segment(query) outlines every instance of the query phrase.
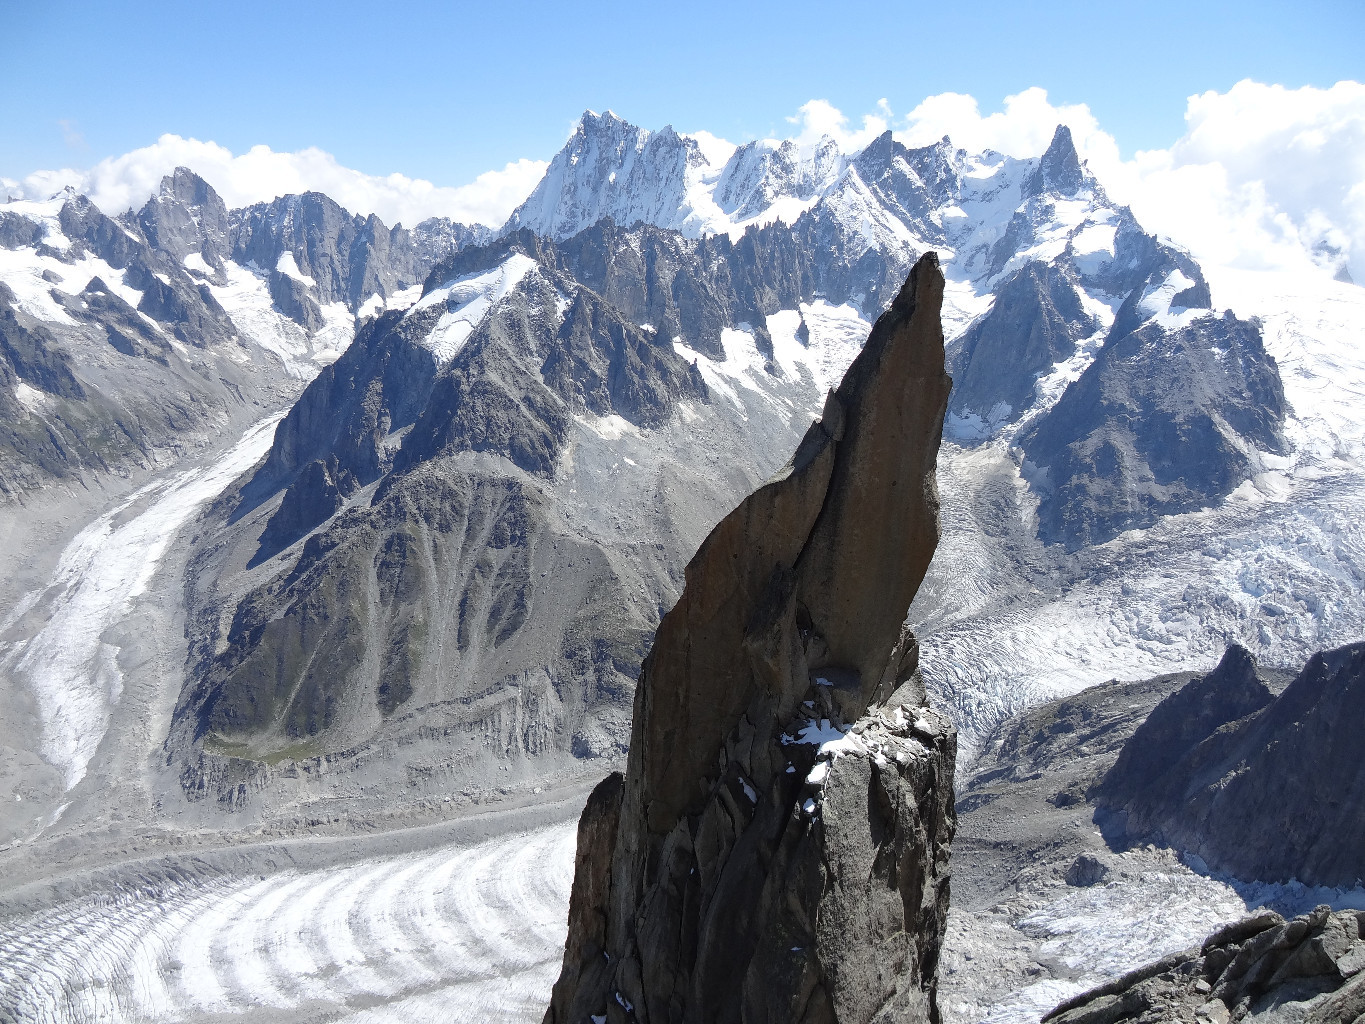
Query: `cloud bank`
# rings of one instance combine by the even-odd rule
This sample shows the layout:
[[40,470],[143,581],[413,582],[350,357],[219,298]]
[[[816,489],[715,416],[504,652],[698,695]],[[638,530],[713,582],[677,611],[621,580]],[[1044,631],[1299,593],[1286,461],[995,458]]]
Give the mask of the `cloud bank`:
[[833,138],[844,152],[860,150],[888,129],[892,114],[886,99],[878,100],[877,113],[863,115],[861,128],[849,129],[846,115],[824,99],[812,99],[798,109],[797,115],[787,118],[788,123],[799,125],[801,129],[793,139],[802,147],[812,146],[825,136]]
[[230,208],[241,207],[287,194],[312,190],[324,192],[352,213],[376,214],[388,224],[413,225],[431,216],[445,216],[460,222],[500,226],[539,181],[548,163],[524,158],[478,176],[473,182],[459,187],[439,187],[430,182],[397,174],[376,177],[341,165],[333,155],[315,147],[293,152],[276,152],[261,144],[237,156],[219,144],[167,134],[160,137],[156,144],[103,160],[85,172],[68,169],[36,172],[20,182],[0,179],[0,189],[25,198],[44,198],[69,185],[87,194],[102,210],[111,215],[141,206],[158,189],[161,178],[179,165],[190,167],[216,189]]
[[1209,92],[1188,99],[1185,133],[1170,149],[1142,152],[1116,173],[1116,184],[1131,189],[1135,214],[1180,241],[1185,235],[1194,240],[1190,245],[1213,262],[1252,268],[1292,267],[1308,261],[1337,270],[1346,265],[1356,282],[1365,282],[1365,84],[1341,81],[1329,89],[1283,87],[1242,81],[1224,94]]

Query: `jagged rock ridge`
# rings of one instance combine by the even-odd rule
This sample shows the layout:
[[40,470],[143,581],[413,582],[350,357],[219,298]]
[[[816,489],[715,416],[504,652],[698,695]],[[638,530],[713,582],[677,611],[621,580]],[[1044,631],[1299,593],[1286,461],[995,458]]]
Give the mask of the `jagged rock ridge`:
[[1325,905],[1287,922],[1276,912],[1264,910],[1224,927],[1207,938],[1201,947],[1176,953],[1132,971],[1122,977],[1061,1004],[1042,1018],[1044,1024],[1116,1024],[1121,1021],[1149,1024],[1172,1021],[1196,1021],[1220,1024],[1233,1020],[1319,1024],[1351,1024],[1365,1016],[1365,913],[1353,910],[1334,912]]
[[68,190],[42,202],[18,201],[0,207],[0,410],[0,497],[15,498],[56,478],[127,470],[156,461],[158,451],[194,443],[191,435],[248,415],[252,405],[279,405],[350,340],[358,321],[415,292],[431,266],[453,249],[484,237],[487,232],[442,220],[425,221],[412,230],[350,215],[328,197],[311,193],[231,212],[210,185],[187,168],[178,167],[139,210],[107,217],[87,197]]
[[928,565],[939,537],[934,469],[949,389],[939,317],[943,280],[933,253],[920,261],[785,469],[721,521],[688,565],[685,592],[660,625],[637,690],[627,772],[601,784],[584,812],[565,961],[546,1021],[816,1021],[935,1020],[935,965],[947,908],[947,854],[952,832],[953,729],[925,707],[915,640],[901,623]]
[[[798,426],[768,412],[774,400],[799,410],[802,428],[815,393],[808,375],[767,397],[714,396],[691,355],[619,307],[637,299],[628,272],[603,271],[588,244],[560,246],[527,233],[461,252],[433,270],[420,302],[367,321],[346,353],[320,373],[282,422],[263,466],[216,510],[218,538],[193,569],[190,673],[169,746],[184,761],[186,790],[243,808],[243,795],[322,759],[334,766],[319,784],[358,787],[370,771],[393,774],[394,793],[415,800],[443,791],[453,777],[476,792],[494,780],[584,769],[581,762],[624,755],[635,674],[662,609],[676,597],[681,565],[726,507],[776,468],[766,453],[795,444]],[[661,274],[676,236],[661,233],[653,265]],[[698,268],[683,253],[668,273],[690,278]],[[718,346],[723,319],[697,322]],[[573,276],[579,265],[606,296]]]
[[1246,650],[1233,646],[1215,671],[1195,680],[1160,704],[1134,734],[1096,793],[1097,803],[1122,816],[1129,842],[1160,841],[1198,855],[1213,868],[1242,878],[1351,887],[1365,874],[1365,769],[1359,755],[1358,735],[1350,725],[1365,720],[1365,643],[1315,654],[1284,691],[1274,698],[1256,676],[1256,665]]
[[[532,195],[502,228],[503,234],[529,229],[564,242],[606,217],[622,225],[673,228],[711,250],[719,237],[744,243],[761,231],[768,236],[754,246],[777,281],[810,281],[816,295],[855,306],[869,321],[879,314],[921,252],[938,249],[955,284],[948,367],[958,382],[950,403],[949,436],[971,444],[1003,435],[1014,445],[1039,502],[1038,537],[1074,549],[1154,524],[1160,517],[1210,506],[1263,469],[1261,453],[1284,454],[1285,405],[1276,364],[1264,351],[1257,323],[1216,315],[1203,273],[1191,256],[1143,231],[1129,209],[1112,203],[1061,124],[1042,157],[1018,161],[995,153],[968,154],[948,141],[911,149],[886,132],[858,152],[844,154],[829,137],[808,148],[765,140],[719,154],[668,128],[652,134],[609,114],[588,113]],[[707,267],[735,268],[746,256],[718,251]],[[654,291],[649,323],[674,329]],[[735,313],[757,327],[752,310],[771,312],[761,301]]]
[[1153,323],[1120,335],[1125,312],[1121,309],[1114,329],[1092,363],[1049,412],[1020,436],[1020,446],[1039,496],[1040,535],[1076,547],[1103,542],[1126,530],[1151,526],[1160,516],[1198,509],[1227,494],[1262,467],[1260,453],[1286,454],[1283,427],[1287,410],[1277,366],[1265,350],[1258,326],[1227,313],[1222,318],[1207,316],[1169,330]]

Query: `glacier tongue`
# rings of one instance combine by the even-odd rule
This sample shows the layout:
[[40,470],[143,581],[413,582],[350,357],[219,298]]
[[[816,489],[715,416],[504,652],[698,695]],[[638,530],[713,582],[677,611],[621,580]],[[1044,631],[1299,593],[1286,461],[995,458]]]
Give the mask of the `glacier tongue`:
[[[104,631],[124,618],[133,599],[143,593],[169,543],[182,524],[266,453],[279,415],[274,415],[253,426],[232,449],[210,466],[190,469],[148,484],[82,530],[63,552],[50,585],[42,594],[28,596],[16,611],[30,621],[36,614],[46,619],[36,633],[0,652],[0,666],[27,685],[35,697],[42,726],[42,756],[62,772],[64,788],[68,791],[80,781],[108,726],[111,710],[122,692],[122,677],[117,661],[118,649],[103,640]],[[18,616],[12,613],[4,626],[11,627]]]

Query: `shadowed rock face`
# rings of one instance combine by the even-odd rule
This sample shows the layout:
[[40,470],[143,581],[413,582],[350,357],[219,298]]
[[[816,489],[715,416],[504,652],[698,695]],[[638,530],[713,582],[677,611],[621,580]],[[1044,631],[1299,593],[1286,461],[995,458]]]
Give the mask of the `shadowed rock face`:
[[[1135,300],[1119,310],[1107,343],[1047,415],[1025,430],[1019,442],[1039,498],[1039,537],[1050,543],[1063,543],[1071,550],[1109,540],[1125,530],[1150,526],[1159,516],[1199,509],[1230,493],[1259,467],[1257,451],[1285,452],[1282,430],[1287,410],[1277,366],[1265,349],[1258,324],[1233,317],[1203,317],[1171,332],[1152,322],[1130,333],[1123,333]],[[1204,302],[1201,295],[1183,301]]]
[[[63,202],[53,226],[8,211],[0,215],[0,245],[13,249],[33,248],[18,259],[44,259],[56,264],[42,271],[52,308],[46,313],[22,300],[23,293],[0,281],[0,505],[55,479],[150,465],[158,452],[181,448],[191,431],[221,428],[222,418],[238,410],[256,385],[252,370],[237,358],[236,328],[213,295],[170,254],[140,236],[137,222],[108,218],[85,197],[74,194]],[[79,269],[92,257],[104,262],[100,277]],[[113,290],[121,285],[137,291],[136,308]],[[25,275],[16,271],[12,280],[17,285]]]
[[660,625],[637,690],[627,773],[604,781],[585,809],[564,967],[546,1021],[577,1022],[605,1014],[609,1021],[852,1021],[933,1019],[936,962],[947,906],[947,854],[953,828],[952,776],[956,737],[948,722],[924,708],[916,640],[901,624],[938,541],[938,503],[934,472],[949,388],[939,316],[944,281],[934,254],[923,257],[786,467],[721,521],[687,567],[685,592]]
[[1255,676],[1255,666],[1244,650],[1232,647],[1218,668],[1165,700],[1132,737],[1098,792],[1098,803],[1126,816],[1127,835],[1133,841],[1157,840],[1198,854],[1212,867],[1243,878],[1351,886],[1365,874],[1365,765],[1360,756],[1358,724],[1365,719],[1365,643],[1316,654],[1284,691],[1274,700]]
[[1036,379],[1074,353],[1078,341],[1098,326],[1085,310],[1073,280],[1060,268],[1033,262],[998,286],[996,300],[989,312],[975,322],[955,344],[950,360],[955,383],[951,411],[960,416],[976,415],[988,423],[1017,420],[1033,402]]
[[1214,671],[1196,679],[1159,703],[1126,744],[1097,792],[1102,802],[1114,807],[1145,794],[1155,796],[1155,789],[1179,759],[1221,727],[1259,710],[1272,701],[1270,690],[1258,676],[1256,662],[1245,648],[1232,644]]

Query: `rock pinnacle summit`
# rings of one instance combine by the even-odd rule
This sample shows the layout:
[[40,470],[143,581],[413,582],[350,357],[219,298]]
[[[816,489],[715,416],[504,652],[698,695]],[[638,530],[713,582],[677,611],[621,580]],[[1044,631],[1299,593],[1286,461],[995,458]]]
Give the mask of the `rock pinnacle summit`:
[[593,792],[581,820],[564,964],[547,1023],[937,1020],[935,972],[948,904],[948,853],[954,827],[952,778],[957,736],[947,720],[926,708],[916,640],[903,621],[939,538],[936,462],[949,390],[939,312],[945,283],[935,253],[923,256],[786,467],[720,521],[689,564],[682,596],[660,625],[637,690],[627,772],[610,776]]

